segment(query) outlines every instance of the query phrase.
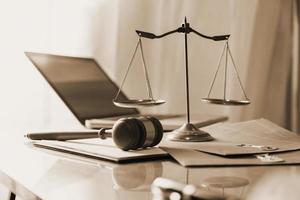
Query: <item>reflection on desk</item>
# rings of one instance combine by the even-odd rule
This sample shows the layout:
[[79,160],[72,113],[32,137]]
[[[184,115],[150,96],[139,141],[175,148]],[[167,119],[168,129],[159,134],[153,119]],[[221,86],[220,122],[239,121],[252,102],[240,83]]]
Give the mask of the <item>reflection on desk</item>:
[[[0,171],[8,176],[12,184],[5,186],[18,195],[22,194],[16,188],[24,187],[27,190],[21,191],[32,195],[34,194],[43,199],[53,199],[57,200],[64,199],[80,200],[106,199],[151,199],[150,185],[155,178],[159,176],[188,184],[194,184],[200,186],[215,177],[238,177],[248,180],[250,184],[243,187],[227,188],[224,189],[224,194],[237,196],[244,200],[246,198],[251,199],[266,195],[272,195],[271,189],[264,192],[258,191],[269,187],[282,187],[282,196],[289,197],[289,190],[295,185],[299,185],[300,179],[291,177],[298,177],[300,173],[300,166],[293,165],[285,166],[277,166],[269,167],[265,166],[257,167],[216,167],[184,168],[172,160],[154,161],[119,165],[114,163],[73,156],[55,152],[47,153],[28,148],[23,143],[23,139],[20,134],[6,134],[6,140],[0,140]],[[1,176],[0,183],[4,183],[6,179]],[[295,196],[299,198],[298,192],[293,190]],[[222,191],[222,188],[209,188]],[[287,178],[281,178],[287,176],[284,174],[288,174]],[[268,178],[267,174],[272,174]]]

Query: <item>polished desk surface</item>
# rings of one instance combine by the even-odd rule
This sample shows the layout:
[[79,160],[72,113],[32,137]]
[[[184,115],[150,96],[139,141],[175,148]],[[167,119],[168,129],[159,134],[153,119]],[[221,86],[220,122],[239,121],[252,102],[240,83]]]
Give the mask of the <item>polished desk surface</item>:
[[[150,186],[155,177],[163,177],[190,184],[203,185],[213,178],[224,177],[232,177],[233,183],[224,183],[224,185],[215,187],[211,184],[208,189],[224,192],[226,194],[234,195],[242,199],[269,199],[270,195],[274,195],[273,199],[299,199],[300,195],[298,188],[300,181],[300,166],[292,165],[287,166],[257,167],[217,167],[185,168],[170,159],[168,160],[151,161],[126,164],[119,164],[97,160],[71,156],[60,153],[50,152],[30,148],[24,144],[24,139],[21,134],[14,134],[9,132],[1,134],[0,147],[0,182],[23,199],[53,199],[57,200],[62,199],[84,200],[93,199],[152,199]],[[245,180],[250,184],[235,184],[233,180]]]

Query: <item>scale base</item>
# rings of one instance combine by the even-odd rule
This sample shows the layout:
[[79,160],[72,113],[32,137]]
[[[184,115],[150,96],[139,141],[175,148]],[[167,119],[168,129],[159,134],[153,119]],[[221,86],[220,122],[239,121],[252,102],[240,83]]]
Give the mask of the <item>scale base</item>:
[[186,123],[179,128],[169,133],[167,137],[167,140],[185,142],[201,142],[214,140],[214,138],[208,133],[204,131],[200,130],[190,123]]

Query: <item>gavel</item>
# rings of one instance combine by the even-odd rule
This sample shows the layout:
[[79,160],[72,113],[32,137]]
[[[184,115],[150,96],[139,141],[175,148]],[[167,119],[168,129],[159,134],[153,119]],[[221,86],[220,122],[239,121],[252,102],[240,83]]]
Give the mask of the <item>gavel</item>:
[[94,138],[106,139],[107,138],[112,137],[113,140],[117,147],[125,151],[139,149],[156,146],[162,140],[163,134],[163,128],[160,122],[157,118],[149,116],[135,118],[131,117],[129,118],[122,118],[117,121],[114,125],[112,129],[103,128],[99,130],[92,131],[70,132],[59,132],[37,133],[29,133],[24,136],[32,140],[58,140],[62,141],[69,140],[85,139]]

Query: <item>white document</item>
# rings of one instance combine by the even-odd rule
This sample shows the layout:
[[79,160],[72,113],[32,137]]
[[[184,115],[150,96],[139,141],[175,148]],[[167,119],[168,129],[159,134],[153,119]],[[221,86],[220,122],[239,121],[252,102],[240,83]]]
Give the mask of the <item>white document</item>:
[[53,141],[49,140],[33,141],[30,142],[33,146],[37,147],[69,153],[77,155],[95,158],[108,160],[118,162],[124,162],[133,160],[137,160],[151,158],[159,158],[168,156],[168,153],[157,147],[149,148],[140,150],[130,151],[124,151],[116,147],[113,143],[112,139],[101,140],[96,138],[97,139],[90,139],[67,141]]
[[216,139],[208,142],[173,142],[164,140],[164,142],[160,144],[161,147],[165,147],[181,149],[191,149],[224,156],[231,156],[264,153],[282,152],[300,149],[300,136],[281,127],[265,119],[260,119],[243,122],[235,123],[224,123],[211,126],[201,129],[211,134]]
[[216,155],[200,152],[202,151],[184,149],[168,148],[162,148],[166,151],[176,160],[183,166],[189,167],[196,166],[245,166],[268,165],[279,165],[296,164],[300,164],[300,151],[296,151],[286,152],[273,154],[271,155],[282,159],[282,162],[264,162],[259,159],[254,155],[241,156],[232,158],[233,157],[227,157]]

